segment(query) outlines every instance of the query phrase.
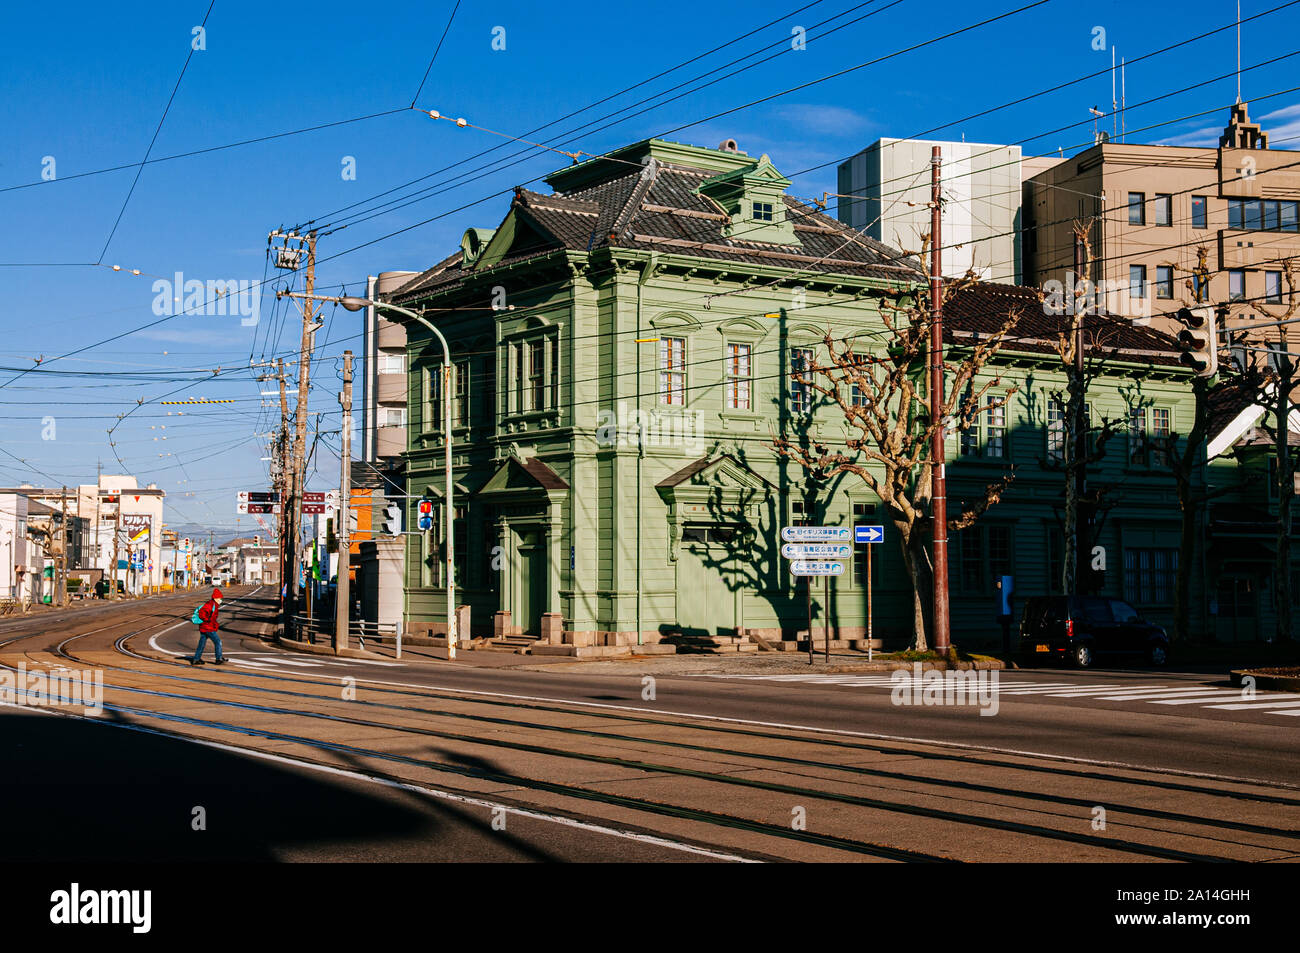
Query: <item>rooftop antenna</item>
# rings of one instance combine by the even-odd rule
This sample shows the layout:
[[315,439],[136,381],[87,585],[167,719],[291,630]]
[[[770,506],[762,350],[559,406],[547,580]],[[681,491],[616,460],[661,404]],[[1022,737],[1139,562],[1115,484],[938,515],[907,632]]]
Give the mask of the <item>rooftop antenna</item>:
[[1121,142],[1126,142],[1126,118],[1125,114],[1126,106],[1126,87],[1125,70],[1126,62],[1124,58],[1121,58],[1120,75],[1121,86],[1120,97],[1120,104]]
[[1099,132],[1098,127],[1098,119],[1106,114],[1095,106],[1090,108],[1089,111],[1094,118],[1094,145],[1100,143],[1104,137],[1104,132]]
[[1237,57],[1236,70],[1237,91],[1236,102],[1238,105],[1242,102],[1241,95],[1241,31],[1240,0],[1237,0],[1236,44],[1237,47],[1236,52]]
[[1112,86],[1112,126],[1113,124],[1112,138],[1118,138],[1118,127],[1116,89],[1116,76],[1115,72],[1116,62],[1116,50],[1112,45],[1112,68],[1111,72]]

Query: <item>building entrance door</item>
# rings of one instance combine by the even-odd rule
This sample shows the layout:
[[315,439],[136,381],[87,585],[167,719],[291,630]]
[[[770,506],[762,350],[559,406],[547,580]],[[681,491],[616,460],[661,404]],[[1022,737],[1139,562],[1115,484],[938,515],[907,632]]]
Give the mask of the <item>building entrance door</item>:
[[1221,578],[1216,588],[1218,615],[1217,635],[1220,639],[1237,641],[1256,640],[1259,636],[1257,614],[1257,593],[1254,578],[1237,576]]
[[514,615],[525,634],[541,635],[541,616],[546,610],[548,578],[545,537],[540,528],[522,528],[517,531],[517,551],[519,559],[518,582],[513,610]]
[[736,609],[736,593],[729,583],[730,575],[726,568],[734,556],[730,547],[734,539],[734,528],[725,526],[696,526],[688,525],[685,529],[679,555],[677,572],[678,625],[684,635],[734,636],[738,623]]

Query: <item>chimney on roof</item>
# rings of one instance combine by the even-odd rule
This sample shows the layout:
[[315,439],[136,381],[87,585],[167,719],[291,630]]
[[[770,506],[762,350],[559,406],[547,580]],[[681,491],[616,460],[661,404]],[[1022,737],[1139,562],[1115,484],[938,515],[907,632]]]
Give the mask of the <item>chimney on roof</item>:
[[735,139],[729,138],[724,140],[719,144],[718,149],[720,151],[735,153],[739,152],[738,145]]

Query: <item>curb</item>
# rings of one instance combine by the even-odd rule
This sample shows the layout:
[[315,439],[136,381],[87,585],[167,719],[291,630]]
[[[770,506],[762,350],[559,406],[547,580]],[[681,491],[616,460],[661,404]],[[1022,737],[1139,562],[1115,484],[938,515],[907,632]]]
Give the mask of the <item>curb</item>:
[[308,654],[326,655],[339,657],[386,661],[392,661],[387,657],[365,650],[347,648],[337,651],[332,646],[307,643],[281,637],[272,639],[275,644],[283,648]]
[[1257,670],[1242,669],[1230,671],[1231,683],[1236,687],[1240,687],[1245,676],[1254,678],[1256,687],[1260,689],[1289,692],[1300,693],[1300,677],[1273,675]]

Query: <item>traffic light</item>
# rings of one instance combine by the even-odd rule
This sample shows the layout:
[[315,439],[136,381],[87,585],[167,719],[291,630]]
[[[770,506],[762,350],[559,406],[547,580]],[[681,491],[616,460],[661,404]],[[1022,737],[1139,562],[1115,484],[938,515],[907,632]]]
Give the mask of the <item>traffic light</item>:
[[1214,377],[1218,369],[1216,315],[1211,307],[1181,308],[1175,317],[1185,326],[1178,334],[1178,343],[1183,364],[1194,369],[1197,375],[1203,377]]
[[255,535],[254,540],[254,544],[256,548],[260,548],[261,542],[260,535]]
[[389,503],[385,510],[385,514],[384,527],[387,534],[395,536],[400,535],[402,531],[402,507],[397,503]]
[[432,530],[433,526],[433,513],[434,501],[427,498],[422,498],[418,503],[418,528],[422,531]]

